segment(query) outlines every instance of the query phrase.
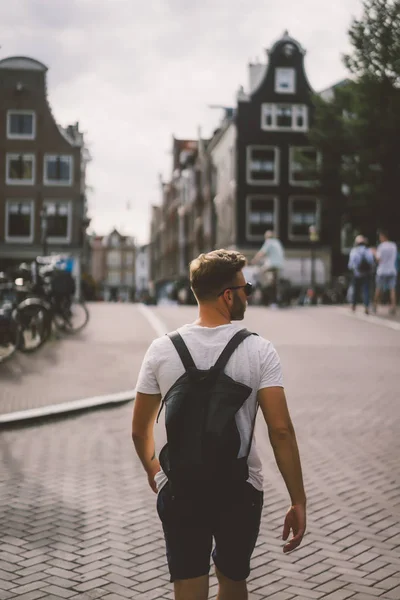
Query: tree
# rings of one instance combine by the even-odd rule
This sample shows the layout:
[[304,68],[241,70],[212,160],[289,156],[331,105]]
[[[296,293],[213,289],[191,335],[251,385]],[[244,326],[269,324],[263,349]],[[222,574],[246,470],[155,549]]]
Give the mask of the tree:
[[332,100],[325,101],[319,96],[314,97],[315,117],[309,140],[323,153],[323,166],[321,172],[321,183],[328,191],[336,248],[338,244],[338,224],[346,215],[375,242],[377,227],[388,227],[392,234],[400,239],[400,204],[398,200],[400,187],[400,0],[364,0],[362,18],[353,20],[349,32],[353,52],[342,58],[352,77],[334,88]]

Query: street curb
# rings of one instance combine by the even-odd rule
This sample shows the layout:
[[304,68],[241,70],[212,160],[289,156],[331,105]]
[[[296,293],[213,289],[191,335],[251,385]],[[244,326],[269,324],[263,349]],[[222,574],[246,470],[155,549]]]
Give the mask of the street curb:
[[392,321],[372,314],[368,315],[350,312],[350,309],[346,309],[341,307],[337,311],[350,318],[386,328],[391,329],[395,331],[400,331],[400,323],[396,321]]
[[65,416],[90,409],[103,408],[122,405],[133,400],[135,396],[135,389],[128,391],[93,397],[37,408],[0,415],[0,426],[21,425],[28,422],[43,420],[49,418],[55,418]]

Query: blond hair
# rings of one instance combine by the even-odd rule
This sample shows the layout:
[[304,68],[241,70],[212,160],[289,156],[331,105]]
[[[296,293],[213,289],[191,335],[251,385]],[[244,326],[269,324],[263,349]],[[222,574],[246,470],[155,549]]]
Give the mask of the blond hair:
[[241,271],[246,264],[246,259],[240,252],[221,249],[204,254],[201,254],[190,263],[190,281],[192,289],[196,297],[199,301],[216,299],[219,293],[231,285],[234,285],[235,276]]

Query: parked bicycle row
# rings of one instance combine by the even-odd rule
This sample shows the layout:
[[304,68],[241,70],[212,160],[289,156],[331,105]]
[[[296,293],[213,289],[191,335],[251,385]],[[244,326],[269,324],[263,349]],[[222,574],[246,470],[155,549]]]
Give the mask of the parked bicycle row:
[[67,334],[73,334],[82,330],[89,321],[89,313],[84,301],[78,297],[74,278],[70,272],[59,267],[59,257],[37,257],[31,264],[23,263],[16,269],[0,273],[0,363],[9,359],[18,351],[25,353],[32,353],[36,351],[47,342],[55,330]]

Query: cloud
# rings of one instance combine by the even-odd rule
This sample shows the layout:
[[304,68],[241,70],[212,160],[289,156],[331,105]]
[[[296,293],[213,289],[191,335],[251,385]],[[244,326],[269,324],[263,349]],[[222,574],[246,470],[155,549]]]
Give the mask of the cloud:
[[[26,54],[44,62],[49,68],[48,78],[49,98],[56,118],[62,124],[79,121],[84,130],[94,159],[89,168],[89,182],[96,190],[90,197],[91,214],[95,231],[106,232],[115,225],[122,225],[125,232],[134,233],[142,242],[148,237],[150,206],[160,200],[158,173],[170,174],[172,135],[194,137],[200,124],[204,134],[209,134],[218,123],[219,114],[207,107],[212,103],[233,104],[239,84],[247,85],[247,62],[257,56],[264,61],[265,51],[287,29],[307,48],[306,67],[311,84],[319,91],[346,75],[339,56],[347,49],[347,31],[352,15],[360,12],[360,0],[341,0],[322,7],[320,0],[287,0],[273,4],[260,0],[203,0],[197,3],[186,0],[51,0],[13,0],[0,4],[2,56]],[[128,199],[133,207],[129,214],[125,209]]]

